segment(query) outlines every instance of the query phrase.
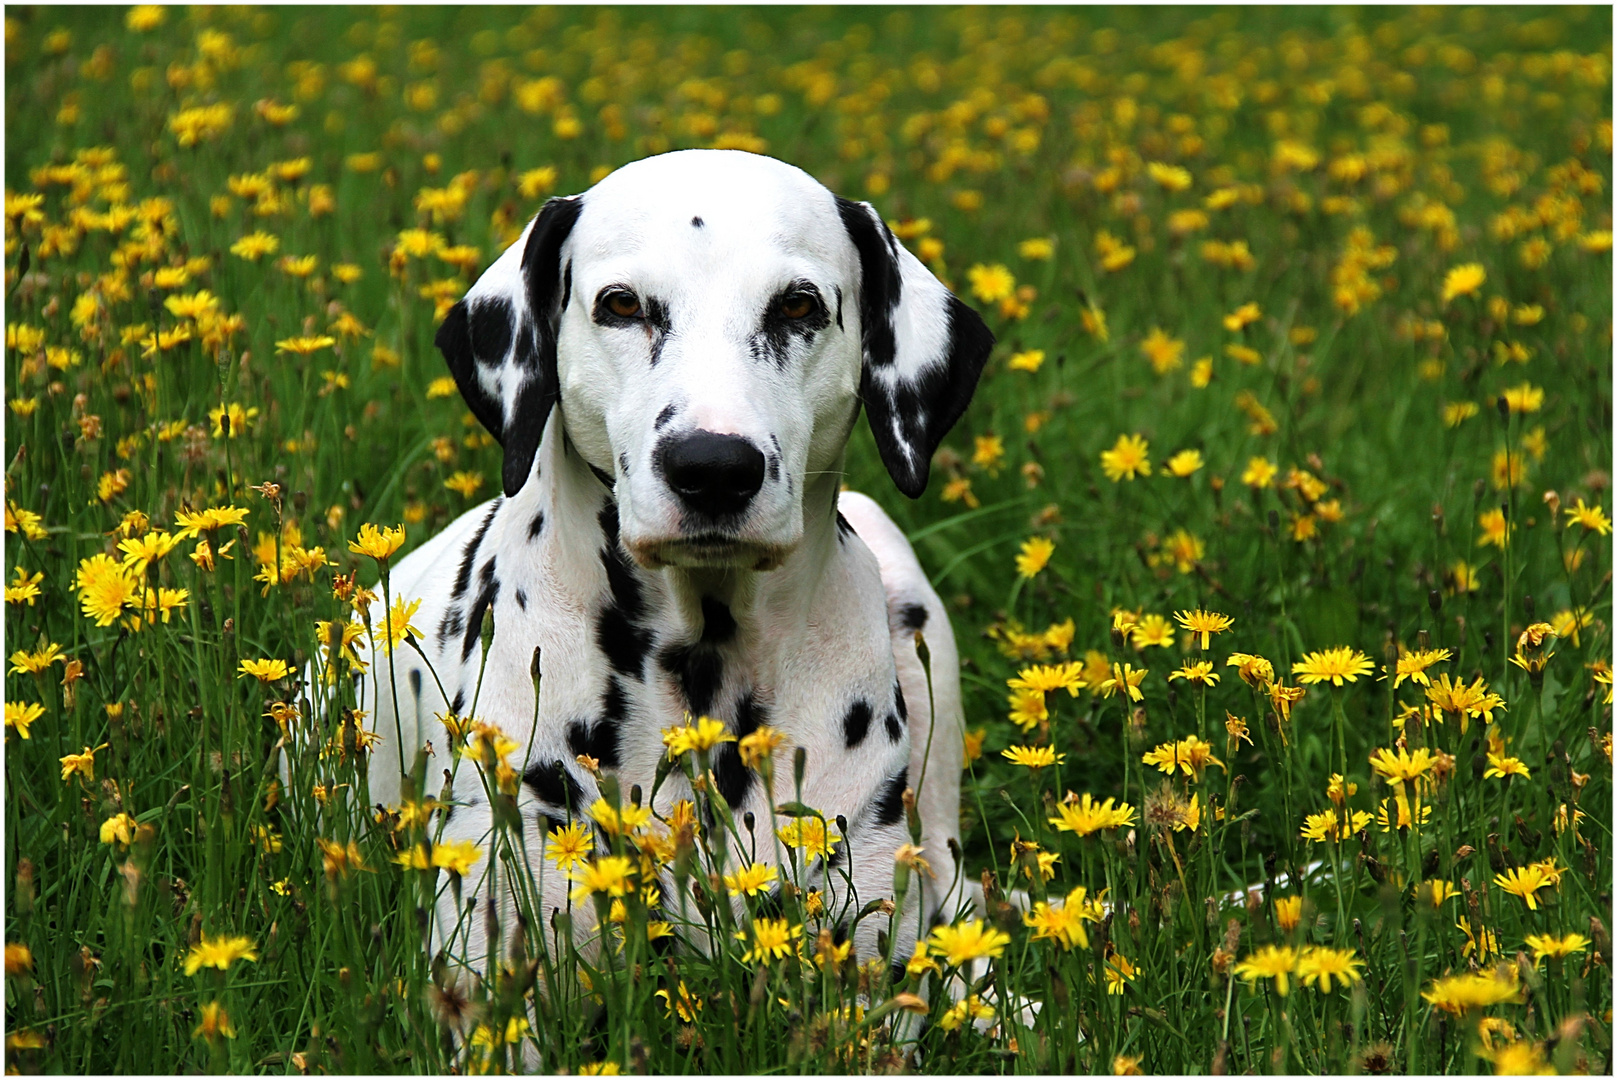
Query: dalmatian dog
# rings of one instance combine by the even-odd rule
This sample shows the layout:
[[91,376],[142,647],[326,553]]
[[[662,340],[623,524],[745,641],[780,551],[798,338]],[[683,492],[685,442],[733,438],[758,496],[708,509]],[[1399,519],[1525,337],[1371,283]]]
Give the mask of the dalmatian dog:
[[[787,738],[775,759],[775,802],[793,799],[793,747],[807,750],[801,800],[846,830],[842,841],[802,882],[825,890],[828,911],[852,910],[894,893],[894,851],[910,841],[903,794],[913,789],[933,879],[898,912],[897,958],[965,893],[956,861],[962,726],[956,647],[946,612],[901,532],[871,498],[841,490],[845,447],[862,408],[893,482],[912,499],[926,489],[931,455],[968,404],[994,336],[896,239],[870,204],[840,199],[797,167],[746,152],[692,149],[626,164],[579,196],[552,199],[450,312],[435,338],[468,405],[503,447],[503,495],[471,511],[391,569],[391,595],[423,601],[414,619],[430,669],[409,648],[376,658],[360,692],[379,742],[369,771],[372,800],[392,804],[420,748],[435,747],[429,777],[449,765],[443,713],[495,722],[515,742],[525,849],[547,923],[573,885],[544,861],[548,831],[587,816],[605,776],[615,776],[624,801],[636,785],[660,815],[693,793],[676,770],[651,797],[667,729],[706,715],[740,738],[767,723]],[[480,966],[491,920],[515,918],[509,887],[472,874],[458,907],[445,890],[437,908],[435,947]],[[734,846],[728,865],[775,860],[768,795],[731,742],[712,750],[712,784],[739,824],[751,814],[757,841]],[[457,783],[443,841],[489,842],[493,810],[475,776]],[[859,956],[873,959],[886,918],[865,918],[851,929]],[[597,933],[591,917],[573,921],[580,944]],[[930,651],[931,688],[917,651],[916,630]],[[488,611],[495,630],[485,658],[480,636]]]

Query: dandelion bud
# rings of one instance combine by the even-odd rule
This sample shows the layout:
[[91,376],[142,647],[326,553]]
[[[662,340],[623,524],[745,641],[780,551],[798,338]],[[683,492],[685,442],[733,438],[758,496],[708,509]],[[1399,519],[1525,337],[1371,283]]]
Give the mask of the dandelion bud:
[[1430,610],[1435,614],[1441,611],[1442,604],[1442,597],[1440,591],[1435,588],[1429,591],[1427,600]]
[[805,747],[799,746],[794,749],[793,766],[795,786],[799,791],[802,787],[806,766],[807,751]]
[[491,646],[495,631],[494,619],[492,606],[485,609],[482,620],[480,632],[481,647],[484,654],[487,654]]
[[535,687],[536,697],[541,680],[541,648],[535,645],[530,663],[530,677]]
[[32,913],[35,899],[34,867],[30,859],[22,858],[18,862],[15,878],[15,891],[13,896],[18,916],[25,916]]
[[[756,823],[755,814],[750,810],[744,813],[743,822],[745,828],[750,835],[755,832]],[[638,792],[638,787],[634,790]]]
[[1611,955],[1611,943],[1609,935],[1601,920],[1594,916],[1590,916],[1590,934],[1596,951],[1604,963],[1609,966]]
[[1545,490],[1542,498],[1553,519],[1558,519],[1561,505],[1561,501],[1557,492],[1553,490]]

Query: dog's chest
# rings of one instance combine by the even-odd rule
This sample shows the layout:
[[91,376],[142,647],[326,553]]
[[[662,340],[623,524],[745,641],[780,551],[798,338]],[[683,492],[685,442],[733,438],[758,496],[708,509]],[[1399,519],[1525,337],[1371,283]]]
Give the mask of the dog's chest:
[[[720,721],[737,741],[766,725],[784,733],[786,746],[806,749],[804,797],[829,814],[861,813],[909,760],[907,714],[896,682],[879,573],[867,550],[836,551],[809,588],[750,598],[742,612],[717,596],[680,593],[664,574],[635,568],[617,542],[615,509],[607,502],[591,521],[550,519],[537,528],[538,512],[511,502],[493,507],[479,530],[436,557],[430,576],[448,585],[426,589],[442,598],[430,613],[435,662],[451,712],[494,721],[518,742],[528,791],[542,803],[575,811],[594,794],[587,763],[649,793],[664,748],[663,731],[705,716]],[[735,742],[716,747],[711,759],[716,789],[734,809],[761,808],[761,781],[742,761]],[[790,748],[777,768],[779,801],[791,783]],[[688,791],[677,777],[658,794],[663,807]],[[495,631],[485,663],[480,643],[485,614],[491,614]]]

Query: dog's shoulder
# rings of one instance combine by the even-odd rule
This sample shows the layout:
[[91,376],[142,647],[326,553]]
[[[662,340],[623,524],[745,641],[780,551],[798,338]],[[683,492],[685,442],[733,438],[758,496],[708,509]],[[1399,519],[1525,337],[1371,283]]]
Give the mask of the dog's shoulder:
[[873,556],[878,568],[886,603],[888,628],[894,638],[907,637],[946,617],[927,576],[902,530],[873,499],[859,492],[843,491],[839,499],[839,516]]

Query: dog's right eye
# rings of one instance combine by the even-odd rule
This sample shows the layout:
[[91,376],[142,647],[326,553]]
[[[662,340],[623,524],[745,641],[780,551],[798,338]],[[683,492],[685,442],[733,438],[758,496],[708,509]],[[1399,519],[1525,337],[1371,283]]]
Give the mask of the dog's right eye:
[[641,304],[637,296],[630,292],[623,290],[615,290],[607,295],[604,299],[607,309],[617,316],[624,318],[638,318],[641,314]]

